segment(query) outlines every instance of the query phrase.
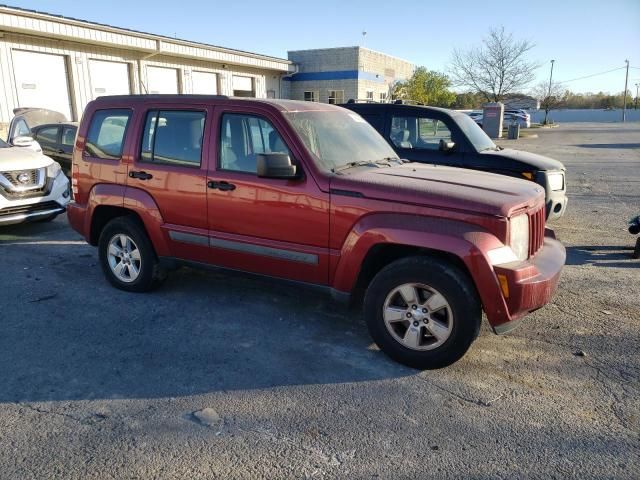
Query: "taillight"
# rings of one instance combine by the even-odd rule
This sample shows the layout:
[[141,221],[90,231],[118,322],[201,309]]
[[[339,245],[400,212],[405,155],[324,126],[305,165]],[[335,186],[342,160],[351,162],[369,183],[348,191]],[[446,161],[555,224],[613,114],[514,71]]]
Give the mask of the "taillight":
[[77,188],[79,173],[78,168],[75,162],[72,162],[71,171],[71,180],[72,192],[74,196],[77,195],[78,191],[78,186]]

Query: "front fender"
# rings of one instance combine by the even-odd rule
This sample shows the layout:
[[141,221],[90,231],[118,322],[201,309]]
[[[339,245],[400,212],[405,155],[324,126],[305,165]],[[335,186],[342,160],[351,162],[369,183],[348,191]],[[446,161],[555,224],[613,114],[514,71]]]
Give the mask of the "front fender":
[[415,247],[438,251],[454,255],[464,263],[474,283],[491,324],[501,323],[508,310],[500,289],[499,282],[485,252],[504,246],[494,235],[481,227],[459,221],[400,214],[378,214],[365,217],[356,223],[343,244],[333,280],[333,287],[338,291],[351,292],[354,288],[364,260],[371,248],[383,244],[391,244]]

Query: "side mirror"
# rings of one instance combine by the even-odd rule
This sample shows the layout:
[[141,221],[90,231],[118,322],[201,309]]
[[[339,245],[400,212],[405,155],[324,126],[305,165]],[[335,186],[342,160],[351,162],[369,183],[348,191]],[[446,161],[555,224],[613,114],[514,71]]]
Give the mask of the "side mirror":
[[440,139],[439,146],[439,150],[443,152],[451,152],[455,147],[455,142],[451,141],[447,141],[444,139]]
[[296,166],[291,164],[291,160],[288,154],[280,153],[269,153],[267,154],[259,154],[256,156],[257,166],[257,176],[263,178],[293,179],[298,177]]
[[28,148],[37,152],[41,152],[42,150],[39,144],[36,140],[29,136],[17,136],[12,139],[10,143],[15,147]]

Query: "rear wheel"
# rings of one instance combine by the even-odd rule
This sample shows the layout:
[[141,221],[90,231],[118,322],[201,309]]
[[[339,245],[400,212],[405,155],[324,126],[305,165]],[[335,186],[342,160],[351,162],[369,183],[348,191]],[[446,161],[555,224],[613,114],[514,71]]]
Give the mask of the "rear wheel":
[[466,274],[458,268],[443,261],[426,257],[411,257],[396,261],[382,269],[373,279],[366,293],[364,307],[365,319],[371,335],[380,348],[393,359],[410,367],[421,369],[432,369],[444,367],[453,363],[462,357],[478,335],[481,319],[481,306],[474,287]]
[[98,248],[101,266],[105,275],[112,285],[125,291],[138,292],[148,291],[158,286],[164,279],[166,275],[160,266],[152,245],[144,229],[135,217],[119,217],[112,220],[105,226],[100,235]]

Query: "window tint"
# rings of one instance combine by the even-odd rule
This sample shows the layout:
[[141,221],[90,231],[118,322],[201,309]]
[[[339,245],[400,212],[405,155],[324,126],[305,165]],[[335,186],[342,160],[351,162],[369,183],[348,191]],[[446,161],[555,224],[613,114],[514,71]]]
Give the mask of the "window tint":
[[439,146],[440,140],[451,141],[451,132],[442,121],[423,117],[394,117],[392,118],[391,133],[391,139],[394,145],[400,148],[408,148],[430,150],[438,150]]
[[131,111],[123,109],[117,110],[104,110],[96,111],[92,119],[87,136],[86,146],[86,150],[89,155],[100,158],[111,159],[118,159],[121,157],[126,129],[130,118]]
[[66,146],[73,146],[75,142],[76,132],[76,128],[72,127],[64,127],[63,129],[62,140],[62,144]]
[[193,111],[149,111],[146,120],[141,150],[141,160],[150,162],[199,167],[201,163],[202,144],[205,119],[205,112]]
[[222,120],[220,154],[220,169],[256,173],[256,155],[266,153],[285,153],[290,155],[289,151],[281,137],[271,124],[262,118],[254,116],[231,114],[224,114]]
[[39,142],[48,143],[54,144],[58,142],[58,137],[59,127],[47,127],[38,130],[34,138]]

